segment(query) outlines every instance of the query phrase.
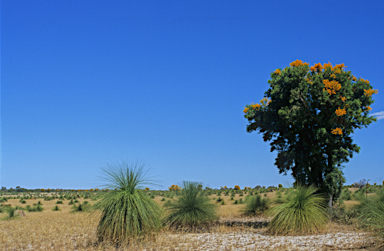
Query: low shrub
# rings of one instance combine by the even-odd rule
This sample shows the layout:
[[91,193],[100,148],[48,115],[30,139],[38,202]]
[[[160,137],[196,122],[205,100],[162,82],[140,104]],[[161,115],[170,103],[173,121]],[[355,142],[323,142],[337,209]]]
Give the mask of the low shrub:
[[384,190],[383,188],[377,191],[375,195],[369,196],[361,199],[361,204],[357,207],[360,212],[360,214],[358,218],[362,224],[364,226],[372,230],[376,233],[384,237]]
[[257,215],[261,214],[266,211],[269,207],[269,201],[268,199],[264,199],[259,195],[255,195],[257,196],[251,196],[247,198],[246,202],[246,206],[244,210],[243,209],[244,214],[249,215]]
[[51,210],[54,211],[61,211],[59,207],[57,205]]
[[184,181],[180,196],[176,201],[170,202],[167,206],[167,210],[171,213],[164,219],[164,223],[171,227],[178,228],[188,228],[192,230],[203,227],[209,227],[209,225],[218,219],[216,212],[216,206],[212,204],[209,198],[203,193],[198,188],[201,183],[194,182],[190,182]]
[[317,189],[313,186],[307,187],[297,185],[296,189],[290,192],[282,203],[270,209],[269,212],[273,217],[269,225],[269,232],[276,234],[308,233],[312,233],[324,228],[326,225],[329,219],[327,204],[326,199],[320,194],[316,193]]

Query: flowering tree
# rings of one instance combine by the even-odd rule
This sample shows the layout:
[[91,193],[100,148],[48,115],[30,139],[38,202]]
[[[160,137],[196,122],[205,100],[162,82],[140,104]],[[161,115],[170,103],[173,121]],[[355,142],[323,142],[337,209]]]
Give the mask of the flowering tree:
[[[374,90],[369,81],[353,76],[350,71],[344,71],[344,64],[332,66],[331,62],[323,65],[319,63],[312,66],[297,59],[284,69],[278,69],[271,73],[270,86],[260,104],[251,104],[246,106],[244,110],[245,116],[249,122],[247,132],[257,131],[263,134],[263,141],[271,141],[271,151],[278,151],[275,163],[281,173],[287,174],[290,169],[296,182],[306,185],[313,184],[318,187],[326,189],[325,181],[327,176],[333,172],[344,162],[348,162],[355,152],[359,152],[359,147],[352,143],[351,135],[356,128],[366,127],[376,119],[369,115],[370,105],[374,102],[371,96],[379,91]],[[332,191],[326,191],[332,196]]]

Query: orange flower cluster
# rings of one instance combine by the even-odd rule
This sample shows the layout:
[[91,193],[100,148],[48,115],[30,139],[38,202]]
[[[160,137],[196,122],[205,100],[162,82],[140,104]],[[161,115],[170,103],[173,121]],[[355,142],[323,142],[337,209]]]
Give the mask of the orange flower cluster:
[[314,66],[310,67],[310,70],[313,72],[317,71],[320,72],[323,68],[322,64],[320,63],[315,64]]
[[276,69],[274,73],[280,75],[281,74],[281,70],[280,69]]
[[259,104],[253,104],[250,106],[254,109],[258,109],[262,106]]
[[145,191],[149,191],[150,190],[147,186],[145,189]]
[[364,88],[364,93],[365,91],[364,95],[369,96],[371,96],[373,94],[377,94],[378,92],[377,88],[376,90],[371,89],[365,90]]
[[342,62],[342,64],[338,64],[333,67],[331,63],[329,61],[328,63],[324,63],[324,65],[321,65],[321,63],[318,63],[310,67],[310,70],[313,72],[319,72],[324,69],[331,68],[333,71],[334,69],[336,73],[341,73],[341,70],[346,67]]
[[329,94],[329,95],[336,94],[336,90],[337,91],[341,89],[341,84],[339,84],[339,82],[335,80],[331,81],[330,81],[326,79],[324,79],[323,82],[325,86],[326,87],[322,90],[326,90]]
[[264,98],[260,100],[261,104],[263,105],[267,105],[272,101],[267,98]]
[[309,64],[304,62],[301,60],[297,60],[299,59],[296,60],[291,63],[290,62],[290,66],[295,67],[303,65],[309,65]]
[[367,111],[373,110],[372,109],[369,105],[367,108]]
[[345,102],[346,98],[341,96],[339,96],[342,101]]
[[363,82],[365,82],[367,84],[371,83],[367,80],[365,80],[361,78],[360,80]]
[[336,78],[336,75],[332,74],[331,73],[330,77],[335,78]]
[[244,107],[246,108],[242,111],[245,113],[247,113],[249,109],[250,108]]
[[307,82],[312,85],[313,83],[310,79],[306,79]]
[[332,65],[329,61],[328,63],[324,63],[323,68],[323,69],[330,68],[332,69]]
[[339,69],[337,69],[333,71],[337,74],[340,74],[341,72],[341,70]]
[[177,185],[171,185],[173,186],[169,187],[169,190],[178,191],[182,189]]
[[337,128],[339,127],[336,128],[331,131],[332,134],[338,135],[342,135],[343,134],[341,128]]
[[353,81],[357,81],[357,79],[354,75],[352,78]]
[[234,187],[235,190],[240,190],[240,186],[236,185]]
[[344,65],[344,63],[340,64],[336,64],[333,68],[333,70],[338,69],[340,70],[347,67],[347,66]]
[[346,114],[346,109],[344,108],[345,109],[341,109],[339,106],[338,108],[335,112],[337,116],[342,116]]

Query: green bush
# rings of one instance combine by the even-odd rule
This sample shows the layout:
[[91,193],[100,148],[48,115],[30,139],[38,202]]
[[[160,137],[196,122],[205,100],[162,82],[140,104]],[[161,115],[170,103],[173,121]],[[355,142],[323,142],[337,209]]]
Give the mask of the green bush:
[[374,230],[374,232],[384,237],[384,190],[383,188],[377,191],[375,195],[370,196],[361,198],[361,203],[358,207],[360,214],[359,219],[362,225],[370,229]]
[[14,218],[16,217],[15,212],[17,210],[15,206],[15,208],[11,207],[5,207],[5,210],[8,215],[8,217],[9,219]]
[[339,200],[342,201],[348,200],[352,200],[352,193],[347,189],[349,188],[344,188],[346,189],[343,189],[340,195]]
[[191,230],[196,229],[202,227],[207,227],[216,220],[218,219],[216,212],[216,206],[212,204],[209,198],[197,188],[201,183],[183,181],[183,188],[181,191],[181,196],[177,198],[177,201],[172,202],[167,205],[167,210],[171,213],[163,220],[166,224],[172,227],[179,228],[190,228]]
[[295,190],[291,191],[282,203],[274,207],[269,210],[273,218],[269,224],[269,232],[276,234],[306,233],[312,233],[324,228],[328,221],[329,217],[326,199],[320,194],[316,194],[317,190],[314,186],[306,187],[298,185]]
[[109,241],[118,245],[128,243],[133,240],[147,236],[158,230],[161,225],[162,208],[157,203],[152,200],[141,190],[145,184],[153,184],[145,180],[144,164],[127,165],[124,161],[119,164],[110,164],[103,170],[106,176],[106,180],[109,181],[108,187],[111,191],[106,194],[100,201],[95,204],[93,208],[95,213],[97,212],[101,215],[97,230],[97,234],[99,241]]
[[78,212],[88,212],[91,208],[91,207],[88,203],[87,204],[85,200],[82,204],[80,202],[78,205],[74,204],[71,208],[71,212],[73,213]]
[[60,211],[60,209],[57,205],[51,210],[54,211]]
[[261,198],[260,194],[255,196],[251,196],[247,198],[246,202],[246,206],[243,212],[248,215],[257,215],[262,213],[268,209],[269,207],[269,201],[266,199]]

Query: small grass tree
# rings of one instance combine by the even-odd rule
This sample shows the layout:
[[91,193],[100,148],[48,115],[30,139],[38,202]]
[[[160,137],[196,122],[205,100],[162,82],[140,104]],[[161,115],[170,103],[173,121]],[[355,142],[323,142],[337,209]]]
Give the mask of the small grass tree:
[[374,232],[384,238],[384,188],[379,189],[373,196],[363,197],[360,198],[361,204],[357,207],[360,212],[359,220],[361,221],[362,225],[374,231]]
[[218,219],[215,211],[216,207],[210,200],[203,192],[200,188],[200,184],[196,182],[183,181],[183,187],[180,193],[180,197],[175,201],[168,203],[167,210],[171,212],[165,219],[165,223],[172,227],[177,228],[188,228],[191,230],[195,230],[202,227],[208,227],[214,221]]
[[270,209],[270,213],[274,216],[269,225],[269,231],[274,234],[310,233],[316,232],[324,228],[328,221],[328,209],[326,199],[320,194],[316,193],[318,189],[313,186],[305,187],[306,186],[297,185],[296,189],[291,191],[282,203]]
[[103,170],[106,176],[105,179],[109,182],[107,185],[110,190],[102,199],[93,206],[94,211],[102,214],[97,229],[97,233],[99,241],[107,241],[112,242],[118,245],[128,244],[133,240],[137,240],[152,233],[160,228],[161,224],[162,208],[155,202],[148,197],[141,189],[144,189],[143,185],[148,184],[153,184],[144,178],[147,174],[142,163],[130,164],[125,162],[109,164]]

